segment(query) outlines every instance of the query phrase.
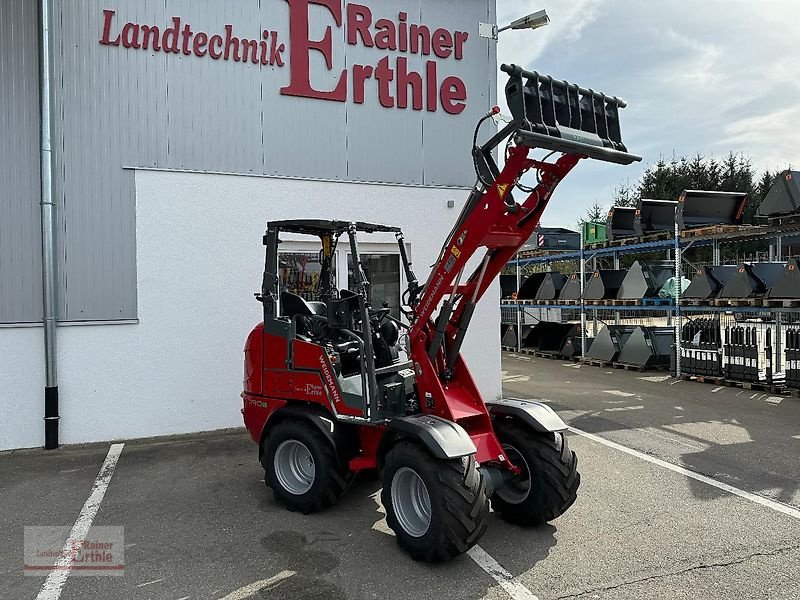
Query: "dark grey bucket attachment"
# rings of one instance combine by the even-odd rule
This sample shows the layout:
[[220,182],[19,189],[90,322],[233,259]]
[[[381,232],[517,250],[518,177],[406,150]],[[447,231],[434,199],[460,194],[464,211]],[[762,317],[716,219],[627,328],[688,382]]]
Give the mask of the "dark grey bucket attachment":
[[627,273],[625,270],[611,270],[601,269],[592,273],[589,277],[585,286],[584,299],[589,300],[612,299],[616,298],[623,281]]
[[514,294],[517,290],[516,275],[510,275],[500,274],[501,296],[502,299],[509,299],[513,298]]
[[501,346],[506,347],[516,348],[517,346],[516,325],[501,325]]
[[702,300],[715,298],[719,293],[727,282],[732,277],[737,273],[738,267],[730,265],[725,266],[701,267],[695,274],[690,284],[683,293],[682,297],[686,299],[695,299]]
[[616,362],[644,367],[669,367],[671,359],[674,334],[674,328],[640,327],[635,328],[626,340]]
[[536,298],[536,295],[545,277],[545,273],[534,273],[522,281],[517,296],[517,300],[532,300]]
[[640,199],[637,204],[633,226],[635,235],[640,237],[647,234],[662,231],[674,231],[675,219],[675,212],[677,205],[677,201],[666,200]]
[[560,300],[581,300],[581,282],[579,273],[574,273],[567,276],[567,279],[558,298]]
[[557,272],[547,272],[537,292],[536,297],[537,300],[553,300],[558,299],[561,292],[567,281],[567,276]]
[[716,224],[733,225],[738,225],[742,224],[747,198],[747,194],[740,192],[723,192],[692,190],[685,190],[679,197],[675,218],[680,230],[693,228]]
[[523,340],[523,347],[543,352],[547,352],[558,353],[562,348],[567,337],[579,335],[578,326],[574,324],[544,321],[541,321],[533,326],[528,334]]
[[[559,356],[566,359],[570,359],[581,356],[581,336],[569,336],[566,340],[559,353]],[[587,351],[591,346],[592,338],[587,338],[586,342],[587,344]]]
[[547,227],[538,227],[534,232],[528,243],[537,249],[542,250],[580,250],[580,233],[575,231],[563,228]]
[[800,299],[800,265],[796,259],[789,259],[785,266],[783,273],[773,284],[767,295],[771,298]]
[[741,299],[765,296],[775,282],[782,276],[785,269],[785,263],[768,263],[743,263],[738,266],[735,273],[727,282],[719,293],[717,298],[741,298]]
[[613,325],[607,325],[600,330],[594,339],[591,346],[587,351],[586,357],[609,362],[616,362],[625,343],[636,328],[635,326]]
[[518,128],[515,141],[533,147],[546,149],[564,153],[585,155],[590,158],[622,164],[629,164],[642,158],[629,153],[622,141],[619,120],[619,109],[625,107],[626,103],[620,99],[597,92],[513,65],[502,64],[501,70],[510,75],[505,90],[508,105]]
[[794,214],[800,212],[800,171],[791,171],[787,170],[780,174],[760,205],[757,213],[762,216],[773,217]]
[[610,210],[607,217],[606,235],[609,241],[632,237],[637,235],[634,228],[634,223],[636,208],[632,207],[627,207],[613,206]]
[[617,299],[636,299],[656,297],[667,280],[674,275],[674,265],[668,262],[653,262],[635,261],[632,266],[628,269],[617,294]]

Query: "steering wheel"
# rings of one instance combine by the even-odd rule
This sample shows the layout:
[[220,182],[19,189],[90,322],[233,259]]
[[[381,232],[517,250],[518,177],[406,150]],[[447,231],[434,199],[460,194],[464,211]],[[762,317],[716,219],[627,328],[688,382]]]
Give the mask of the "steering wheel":
[[385,307],[374,311],[370,311],[370,319],[378,322],[379,323],[383,321],[391,312],[391,308]]

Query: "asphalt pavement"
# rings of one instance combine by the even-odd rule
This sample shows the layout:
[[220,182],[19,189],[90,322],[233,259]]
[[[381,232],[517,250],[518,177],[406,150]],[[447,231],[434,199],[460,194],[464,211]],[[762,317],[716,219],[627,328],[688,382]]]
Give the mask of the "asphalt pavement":
[[[506,353],[503,360],[505,395],[547,400],[578,433],[570,433],[569,442],[578,455],[582,481],[577,504],[549,526],[527,529],[509,526],[493,514],[479,551],[442,565],[416,564],[398,548],[387,528],[378,499],[379,481],[362,477],[335,508],[310,516],[289,513],[274,503],[264,483],[255,448],[243,430],[152,440],[126,441],[94,519],[94,526],[124,526],[125,569],[122,577],[70,576],[59,593],[62,599],[311,599],[585,599],[799,599],[800,587],[800,400],[675,380],[660,374],[615,371]],[[36,598],[48,575],[23,576],[23,526],[73,525],[84,507],[109,450],[109,444],[55,450],[0,453],[0,536],[8,542],[0,546],[0,599]]]

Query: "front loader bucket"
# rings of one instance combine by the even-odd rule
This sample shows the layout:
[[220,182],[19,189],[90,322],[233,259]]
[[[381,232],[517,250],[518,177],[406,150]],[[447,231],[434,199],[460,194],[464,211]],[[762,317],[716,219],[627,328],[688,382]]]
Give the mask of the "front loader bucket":
[[686,299],[692,299],[703,300],[715,298],[730,278],[736,274],[737,270],[737,266],[727,265],[725,266],[715,266],[711,267],[707,266],[702,267],[697,271],[690,284],[683,293],[682,297]]
[[782,276],[785,269],[785,263],[742,263],[737,268],[736,272],[728,281],[719,293],[718,298],[743,299],[764,296],[778,279]]
[[[572,336],[567,338],[559,353],[559,356],[566,359],[570,359],[581,356],[581,336]],[[587,351],[591,346],[591,344],[594,338],[587,338],[586,342],[587,344]]]
[[789,259],[782,274],[773,284],[767,295],[769,298],[775,298],[796,299],[800,298],[800,265],[796,259]]
[[560,351],[567,337],[579,335],[577,325],[573,324],[556,322],[541,321],[533,327],[528,335],[524,338],[523,347],[543,352],[549,352],[556,353]]
[[516,325],[501,325],[501,346],[504,347],[517,348],[517,342]]
[[627,273],[625,270],[615,270],[599,269],[592,274],[586,283],[584,294],[584,299],[589,300],[612,299],[616,298],[623,281]]
[[660,231],[673,231],[675,222],[675,214],[677,202],[668,200],[640,199],[637,204],[633,227],[636,236],[640,236]]
[[536,295],[545,277],[546,273],[533,273],[523,281],[517,294],[517,300],[532,300],[536,298]]
[[694,190],[685,190],[679,197],[675,217],[680,230],[717,224],[730,225],[738,225],[742,224],[747,198],[746,193],[736,192],[721,192]]
[[580,274],[574,273],[568,276],[565,284],[564,285],[558,298],[560,300],[581,300],[581,287]]
[[629,207],[613,206],[608,213],[606,232],[608,241],[617,240],[623,238],[633,237],[637,235],[635,230],[634,223],[637,208]]
[[567,154],[577,154],[600,160],[623,164],[629,164],[642,158],[629,153],[621,138],[619,110],[627,105],[622,100],[535,72],[525,70],[519,66],[503,64],[501,70],[510,75],[505,90],[508,105],[518,128],[515,142],[532,147],[546,149]]
[[557,299],[567,281],[567,276],[564,275],[558,272],[547,272],[536,294],[536,300],[553,300]]
[[653,262],[635,261],[629,269],[622,282],[617,295],[617,299],[638,299],[656,297],[666,281],[674,274],[674,266],[667,262]]
[[587,352],[587,358],[591,358],[607,362],[616,362],[626,342],[636,328],[635,326],[610,325],[606,325],[598,333]]
[[758,211],[758,215],[770,217],[793,214],[800,212],[800,171],[791,171],[787,170],[779,175],[760,205]]
[[501,296],[502,299],[511,299],[517,291],[516,275],[508,275],[500,274]]
[[670,366],[674,333],[674,328],[644,327],[635,328],[626,341],[617,359],[620,363],[644,367]]

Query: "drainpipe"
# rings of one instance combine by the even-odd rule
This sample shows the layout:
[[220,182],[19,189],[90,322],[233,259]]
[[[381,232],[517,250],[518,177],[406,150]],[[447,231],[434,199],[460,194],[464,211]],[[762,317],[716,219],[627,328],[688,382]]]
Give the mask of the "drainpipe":
[[42,263],[43,291],[43,320],[45,363],[45,388],[44,393],[45,449],[54,449],[58,447],[58,386],[56,352],[57,294],[55,229],[56,209],[54,202],[51,145],[51,131],[53,102],[51,89],[52,73],[50,37],[51,14],[50,0],[40,0],[40,68],[41,148],[40,161],[41,195]]

